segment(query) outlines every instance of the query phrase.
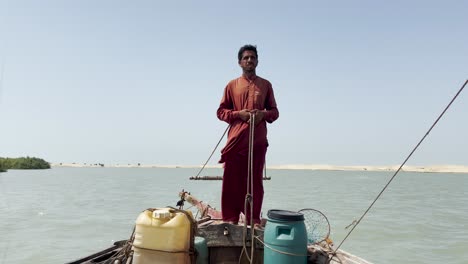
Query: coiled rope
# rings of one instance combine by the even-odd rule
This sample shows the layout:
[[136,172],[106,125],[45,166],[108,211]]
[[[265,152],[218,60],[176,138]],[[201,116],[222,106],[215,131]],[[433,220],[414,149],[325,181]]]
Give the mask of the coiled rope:
[[467,84],[468,80],[465,81],[465,82],[443,111],[425,134],[419,142],[413,149],[409,155],[406,158],[388,182],[380,192],[371,204],[359,219],[348,233],[343,240],[334,251],[333,254],[336,254],[336,252],[346,240],[356,227],[361,221],[369,211],[382,194],[393,180],[416,150],[428,135],[435,126],[451,105],[458,96],[462,91]]

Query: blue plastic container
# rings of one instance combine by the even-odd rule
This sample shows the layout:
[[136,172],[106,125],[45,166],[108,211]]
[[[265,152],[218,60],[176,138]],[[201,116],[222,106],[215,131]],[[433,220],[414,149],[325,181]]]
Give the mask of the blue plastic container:
[[264,263],[273,264],[278,264],[307,263],[307,233],[304,221],[304,217],[302,213],[283,210],[268,210],[268,219],[265,227],[264,236],[265,247],[264,248]]
[[195,237],[194,242],[195,250],[197,251],[198,255],[197,254],[196,264],[208,264],[209,262],[208,249],[206,239],[202,237],[196,236]]

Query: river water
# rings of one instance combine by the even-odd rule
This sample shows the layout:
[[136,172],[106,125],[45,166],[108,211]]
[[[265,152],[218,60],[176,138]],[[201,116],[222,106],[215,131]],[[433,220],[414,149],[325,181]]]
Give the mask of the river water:
[[[108,247],[115,241],[126,239],[130,236],[136,218],[142,210],[152,207],[176,206],[178,192],[184,189],[190,191],[193,195],[217,208],[220,204],[221,181],[189,181],[189,177],[195,175],[199,169],[131,168],[55,168],[48,170],[11,170],[0,175],[0,263],[62,263],[80,258]],[[344,243],[342,249],[375,263],[468,263],[468,174],[428,173],[400,173],[363,220]],[[392,172],[347,171],[272,170],[267,173],[273,179],[264,182],[265,194],[263,209],[264,215],[270,209],[299,210],[303,208],[313,208],[325,213],[331,225],[331,237],[337,246],[349,231],[344,228],[359,218],[391,177]],[[207,169],[201,175],[221,175],[221,169]]]

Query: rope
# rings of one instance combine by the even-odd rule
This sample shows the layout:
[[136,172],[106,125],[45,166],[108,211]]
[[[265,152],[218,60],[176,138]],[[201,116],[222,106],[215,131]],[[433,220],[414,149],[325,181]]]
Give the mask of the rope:
[[250,180],[250,191],[251,195],[250,210],[250,215],[251,237],[251,263],[253,263],[254,257],[255,248],[254,245],[254,234],[253,211],[254,203],[253,199],[254,183],[254,168],[253,157],[254,147],[253,149],[254,143],[254,138],[255,120],[256,114],[250,114],[250,135],[249,139],[250,147],[249,151],[250,159],[249,158],[250,166],[250,175],[248,176]]
[[193,254],[194,252],[195,251],[185,250],[174,251],[162,250],[154,249],[139,247],[134,245],[132,246],[139,249],[143,249],[145,250],[159,252],[175,254],[178,253]]
[[3,86],[4,75],[5,67],[5,56],[3,56],[2,59],[0,73],[0,105],[2,102]]
[[254,236],[254,238],[258,240],[263,246],[268,248],[278,253],[292,256],[305,257],[303,256],[308,257],[312,255],[306,254],[307,255],[300,254],[296,254],[289,252],[279,250],[272,247],[267,244],[262,240],[261,240],[260,236]]
[[[253,263],[254,249],[254,237],[253,214],[253,199],[252,195],[253,189],[253,154],[254,136],[255,118],[255,114],[249,113],[250,118],[249,119],[249,139],[248,162],[247,185],[247,192],[245,198],[244,207],[244,211],[246,218],[247,218],[247,207],[250,206],[250,215],[251,237],[251,248],[250,257],[247,253],[246,256],[250,263]],[[241,256],[244,252],[247,252],[246,240],[247,238],[247,219],[244,221],[243,234],[243,247],[241,252]],[[241,257],[239,257],[239,264],[241,260]]]
[[220,143],[224,137],[226,133],[230,127],[230,125],[228,125],[228,126],[225,130],[223,134],[216,145],[212,152],[200,170],[195,177],[196,178],[198,177],[205,167],[215,152],[218,147]]
[[135,226],[130,237],[125,243],[122,247],[120,251],[119,251],[113,256],[107,260],[104,264],[108,264],[115,263],[115,261],[120,261],[120,263],[126,263],[130,258],[131,260],[133,256],[133,252],[132,248],[135,235],[136,226]]
[[345,241],[364,217],[369,211],[382,194],[393,180],[416,150],[428,135],[438,122],[448,109],[454,101],[462,91],[467,84],[468,80],[465,81],[465,82],[443,111],[425,134],[419,142],[413,149],[388,182],[380,192],[371,204],[359,219],[346,236],[343,240],[334,251],[335,254],[337,250],[338,250]]

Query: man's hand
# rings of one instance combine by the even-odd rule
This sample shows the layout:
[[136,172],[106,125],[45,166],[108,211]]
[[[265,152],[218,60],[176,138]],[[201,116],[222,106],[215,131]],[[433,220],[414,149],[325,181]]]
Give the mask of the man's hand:
[[239,111],[239,118],[245,122],[251,123],[250,122],[250,114],[256,115],[255,116],[255,126],[259,124],[264,118],[265,112],[261,110],[256,109],[252,110],[242,109],[244,110]]
[[255,124],[254,124],[255,126],[259,124],[264,118],[264,116],[265,112],[261,110],[254,109],[249,112],[255,115]]
[[239,112],[239,118],[245,122],[249,122],[248,121],[250,118],[250,114],[249,110],[245,109],[244,109],[240,111]]

